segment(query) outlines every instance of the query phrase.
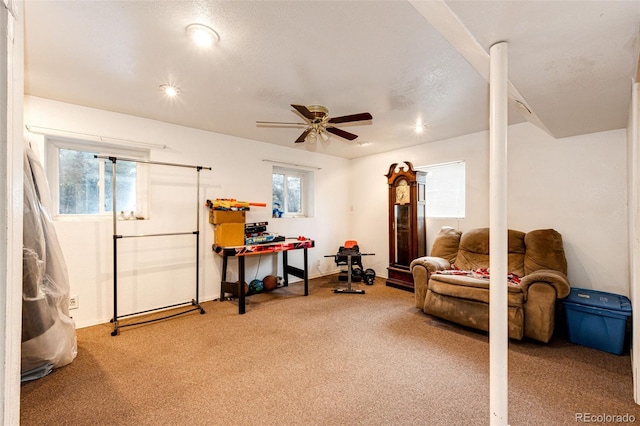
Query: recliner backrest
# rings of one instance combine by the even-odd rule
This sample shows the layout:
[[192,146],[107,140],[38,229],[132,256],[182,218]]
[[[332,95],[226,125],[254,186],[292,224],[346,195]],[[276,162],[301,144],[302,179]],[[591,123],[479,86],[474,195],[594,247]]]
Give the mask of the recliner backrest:
[[454,266],[461,270],[474,270],[480,268],[485,268],[489,266],[489,228],[478,228],[463,232],[460,241],[459,249]]
[[452,227],[447,226],[443,226],[435,238],[429,255],[435,257],[440,257],[447,260],[452,265],[455,261],[458,253],[460,240],[462,232]]
[[[508,229],[508,272],[513,273],[521,277],[540,269],[549,269],[567,273],[567,263],[561,234],[552,229],[543,229],[531,231],[527,233],[515,230]],[[434,240],[430,256],[445,258],[456,268],[463,270],[473,270],[481,268],[489,268],[489,228],[479,228],[470,230],[463,233],[451,227],[444,226]]]
[[[454,264],[456,268],[463,270],[473,270],[481,268],[489,268],[489,228],[479,228],[463,232],[460,242],[459,250]],[[508,272],[513,273],[519,276],[524,276],[525,272],[524,264],[525,260],[526,248],[524,239],[526,234],[520,231],[510,229],[508,232]]]
[[526,234],[525,239],[526,248],[527,248],[524,264],[525,273],[528,274],[540,269],[549,269],[559,271],[567,275],[567,262],[564,250],[562,235],[553,229],[542,229],[532,231]]

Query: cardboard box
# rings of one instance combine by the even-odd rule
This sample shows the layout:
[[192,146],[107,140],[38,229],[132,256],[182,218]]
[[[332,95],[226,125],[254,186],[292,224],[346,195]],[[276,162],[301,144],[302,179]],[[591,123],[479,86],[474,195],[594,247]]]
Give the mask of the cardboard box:
[[214,244],[224,247],[237,246],[241,246],[245,244],[244,223],[222,223],[218,224],[214,224]]
[[214,225],[214,244],[224,247],[237,246],[241,246],[245,244],[245,227],[246,211],[236,211],[214,210],[210,210],[209,218],[209,222]]
[[569,296],[562,301],[565,309],[568,335],[570,342],[619,355],[623,353],[627,321],[632,313],[630,300],[625,296],[596,291],[588,289],[572,288]]
[[216,210],[209,210],[209,223],[213,224],[232,223],[241,223],[244,225],[246,218],[246,211],[238,211]]

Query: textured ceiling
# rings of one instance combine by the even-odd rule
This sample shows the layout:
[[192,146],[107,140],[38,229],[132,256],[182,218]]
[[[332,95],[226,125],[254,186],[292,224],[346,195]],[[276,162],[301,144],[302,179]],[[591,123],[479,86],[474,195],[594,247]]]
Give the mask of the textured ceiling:
[[[94,1],[25,1],[25,90],[27,94],[261,141],[352,158],[480,131],[488,128],[488,47],[501,40],[509,42],[509,74],[513,98],[519,99],[533,111],[533,121],[558,137],[622,128],[627,124],[631,85],[638,63],[640,11],[639,1],[330,1]],[[320,104],[329,108],[331,117],[370,111],[374,120],[338,126],[360,137],[351,142],[332,135],[328,143],[293,144],[303,128],[258,126],[255,121],[301,121],[289,104]],[[194,21],[212,26],[220,35],[219,43],[207,51],[191,45],[184,28]],[[158,88],[163,83],[174,83],[182,89],[179,98],[169,101]],[[515,107],[510,110],[510,124],[525,121]],[[421,134],[414,134],[413,125],[419,118],[428,128]],[[356,142],[371,142],[361,147]]]

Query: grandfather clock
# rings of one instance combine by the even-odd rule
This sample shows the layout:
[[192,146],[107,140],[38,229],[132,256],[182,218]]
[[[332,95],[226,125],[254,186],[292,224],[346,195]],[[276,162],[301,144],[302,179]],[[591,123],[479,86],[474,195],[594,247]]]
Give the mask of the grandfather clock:
[[426,172],[414,171],[412,163],[405,161],[406,167],[398,167],[398,163],[392,164],[387,174],[389,190],[389,257],[388,278],[385,285],[410,291],[414,290],[413,278],[410,271],[410,262],[416,258],[426,255],[425,188]]

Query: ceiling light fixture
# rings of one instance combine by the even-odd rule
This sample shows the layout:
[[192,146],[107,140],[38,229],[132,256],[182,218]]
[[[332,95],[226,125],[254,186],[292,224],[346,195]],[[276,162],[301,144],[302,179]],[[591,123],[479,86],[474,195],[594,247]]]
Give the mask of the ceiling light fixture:
[[208,26],[203,24],[194,23],[187,26],[186,31],[192,39],[196,45],[202,48],[207,48],[220,41],[219,34],[215,30]]
[[180,89],[176,86],[175,86],[168,84],[163,84],[159,86],[160,88],[167,96],[172,98],[176,96],[180,93]]
[[330,135],[325,131],[320,131],[319,134],[320,138],[323,143],[327,143],[329,141]]
[[315,143],[317,139],[317,133],[315,129],[308,134],[305,140],[310,144],[315,144]]
[[420,119],[418,119],[415,125],[414,129],[415,133],[420,134],[423,132],[426,127],[426,125],[422,123]]

